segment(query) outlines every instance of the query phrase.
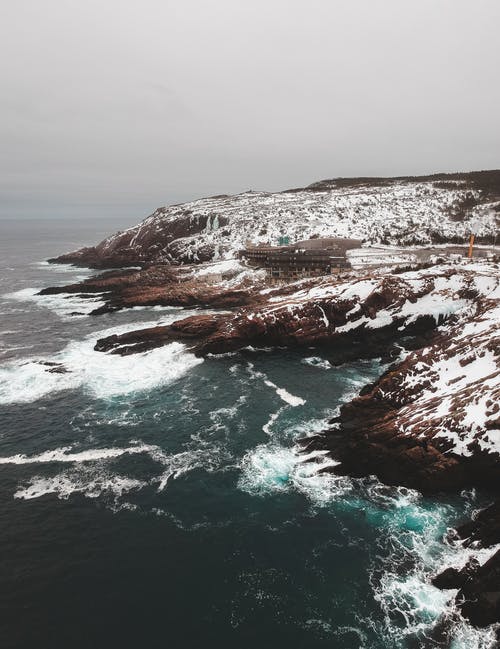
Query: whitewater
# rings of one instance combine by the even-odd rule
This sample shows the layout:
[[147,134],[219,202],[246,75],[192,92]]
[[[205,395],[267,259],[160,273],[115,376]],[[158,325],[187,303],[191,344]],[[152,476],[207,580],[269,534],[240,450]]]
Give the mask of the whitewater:
[[334,366],[326,351],[312,348],[300,352],[251,348],[218,357],[198,358],[178,342],[141,354],[121,356],[93,351],[97,338],[143,326],[168,323],[195,312],[172,308],[135,309],[96,317],[89,315],[101,296],[37,296],[42,287],[74,281],[94,271],[43,263],[55,253],[54,240],[63,251],[100,239],[97,229],[113,230],[113,225],[88,221],[76,232],[58,222],[45,222],[43,231],[14,223],[1,245],[0,323],[0,546],[9,563],[4,567],[1,603],[7,622],[2,635],[4,647],[172,646],[353,648],[449,647],[455,649],[487,649],[495,646],[495,629],[476,630],[463,620],[453,606],[455,591],[439,591],[430,581],[445,565],[463,566],[472,555],[482,563],[495,551],[466,548],[454,539],[452,529],[488,502],[484,495],[471,491],[452,497],[425,497],[410,489],[384,486],[374,478],[339,477],[330,472],[337,462],[321,452],[302,454],[298,440],[323,430],[343,405],[384,370],[378,359]]

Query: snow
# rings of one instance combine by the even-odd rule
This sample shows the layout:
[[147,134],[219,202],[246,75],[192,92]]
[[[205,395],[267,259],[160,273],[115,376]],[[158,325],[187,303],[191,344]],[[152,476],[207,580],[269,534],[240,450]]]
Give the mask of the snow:
[[[247,314],[247,318],[265,322],[269,327],[286,321],[290,334],[302,331],[308,321],[312,334],[344,334],[357,328],[376,329],[396,324],[401,331],[421,317],[432,317],[445,335],[443,341],[407,356],[399,387],[391,395],[391,401],[401,404],[398,427],[402,434],[431,437],[446,445],[446,451],[466,456],[474,452],[470,445],[474,440],[484,452],[500,454],[500,432],[495,421],[500,415],[493,407],[500,402],[500,270],[497,265],[485,262],[446,264],[404,273],[375,273],[373,277],[340,281],[335,277],[325,277],[313,288],[304,289],[297,283],[298,290],[290,295],[270,297],[266,305]],[[332,318],[326,316],[337,311],[348,301],[345,324],[333,327]],[[374,293],[388,302],[386,307],[378,310],[372,307],[378,300],[371,301],[369,310],[364,304]]]
[[446,294],[441,290],[426,295],[415,302],[406,301],[402,308],[400,309],[399,314],[407,319],[406,324],[416,321],[419,317],[428,315],[433,317],[438,325],[440,320],[466,307],[470,303],[466,300],[454,299],[453,294]]
[[[320,191],[302,190],[281,193],[247,192],[233,196],[211,197],[161,208],[134,228],[110,237],[100,245],[101,249],[135,248],[138,255],[151,255],[151,232],[159,243],[157,261],[168,260],[173,256],[187,262],[199,262],[201,252],[210,249],[214,259],[231,259],[250,241],[254,243],[277,244],[279,237],[286,233],[292,242],[312,237],[352,237],[379,246],[375,252],[365,248],[357,253],[350,253],[353,266],[414,262],[415,255],[407,250],[385,250],[381,244],[400,246],[430,244],[436,235],[445,240],[456,238],[467,241],[472,223],[477,224],[477,235],[493,235],[497,229],[495,205],[479,205],[471,209],[463,221],[451,219],[452,208],[465,197],[473,194],[476,199],[481,200],[480,194],[457,184],[452,190],[436,186],[431,181],[419,182],[394,181],[385,185],[341,187],[334,184]],[[186,235],[172,239],[171,232],[183,231],[176,226],[185,222]]]
[[[431,434],[437,440],[446,441],[452,447],[448,452],[469,457],[473,452],[470,443],[475,440],[484,452],[500,454],[500,432],[495,422],[499,416],[499,412],[494,410],[500,402],[500,304],[494,303],[485,313],[471,320],[474,315],[470,308],[461,310],[462,322],[450,329],[450,343],[445,349],[436,351],[431,347],[420,353],[427,361],[416,363],[411,371],[404,376],[401,385],[402,391],[421,386],[427,386],[420,392],[417,402],[403,409],[400,414],[401,430],[408,436],[418,431],[426,435]],[[475,285],[483,286],[486,298],[490,294],[495,278],[494,272],[488,282],[486,278],[476,278]],[[422,420],[427,423],[422,429]]]
[[318,309],[319,309],[322,315],[321,319],[324,324],[326,328],[328,328],[330,324],[328,319],[326,316],[325,312],[322,307],[318,305]]
[[195,269],[194,274],[198,277],[202,277],[211,274],[218,274],[225,275],[223,274],[234,275],[248,270],[247,267],[243,266],[238,259],[230,259],[214,263],[202,265],[199,269]]
[[347,257],[353,268],[361,268],[369,266],[379,266],[416,263],[418,259],[415,253],[407,249],[396,248],[388,250],[378,246],[377,247],[369,248],[364,247],[359,249],[354,249],[347,252]]

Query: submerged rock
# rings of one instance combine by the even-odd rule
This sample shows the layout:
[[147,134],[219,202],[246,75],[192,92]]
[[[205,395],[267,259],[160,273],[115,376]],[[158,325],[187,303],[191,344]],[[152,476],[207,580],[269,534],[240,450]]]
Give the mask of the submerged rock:
[[65,374],[70,372],[62,363],[47,361],[39,360],[41,361],[35,361],[40,365],[45,366],[45,371],[49,373]]

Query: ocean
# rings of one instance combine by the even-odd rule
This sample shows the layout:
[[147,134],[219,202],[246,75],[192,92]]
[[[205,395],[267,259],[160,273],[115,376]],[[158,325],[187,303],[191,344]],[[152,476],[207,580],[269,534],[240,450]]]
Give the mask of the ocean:
[[[467,649],[494,647],[493,630],[474,630],[453,610],[454,591],[441,591],[431,586],[430,577],[446,565],[463,565],[471,554],[447,536],[449,529],[487,503],[486,497],[471,490],[455,496],[425,498],[415,491],[381,485],[374,477],[355,479],[317,472],[332,461],[320,455],[307,458],[296,453],[296,440],[322,430],[341,405],[385,369],[377,359],[332,367],[326,350],[251,349],[201,360],[176,343],[147,353],[123,357],[93,351],[96,339],[106,334],[174,320],[199,311],[174,308],[140,308],[95,317],[88,314],[96,304],[77,296],[36,296],[41,287],[78,281],[95,271],[47,264],[46,258],[95,242],[122,225],[115,220],[0,221],[0,644],[3,649],[149,648],[372,649],[443,647]],[[436,625],[445,618],[450,630],[446,639],[436,633]],[[61,364],[65,372],[49,372],[47,363]]]

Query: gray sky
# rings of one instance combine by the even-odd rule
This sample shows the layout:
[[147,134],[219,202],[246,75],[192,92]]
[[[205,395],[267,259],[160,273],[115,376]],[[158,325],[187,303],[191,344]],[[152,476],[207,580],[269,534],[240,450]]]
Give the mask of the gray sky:
[[2,0],[0,31],[0,75],[2,94],[0,105],[0,215],[7,216],[65,215],[71,218],[89,214],[144,216],[157,206],[210,194],[255,189],[279,190],[330,177],[357,175],[391,175],[500,167],[500,83],[499,0],[95,0]]

